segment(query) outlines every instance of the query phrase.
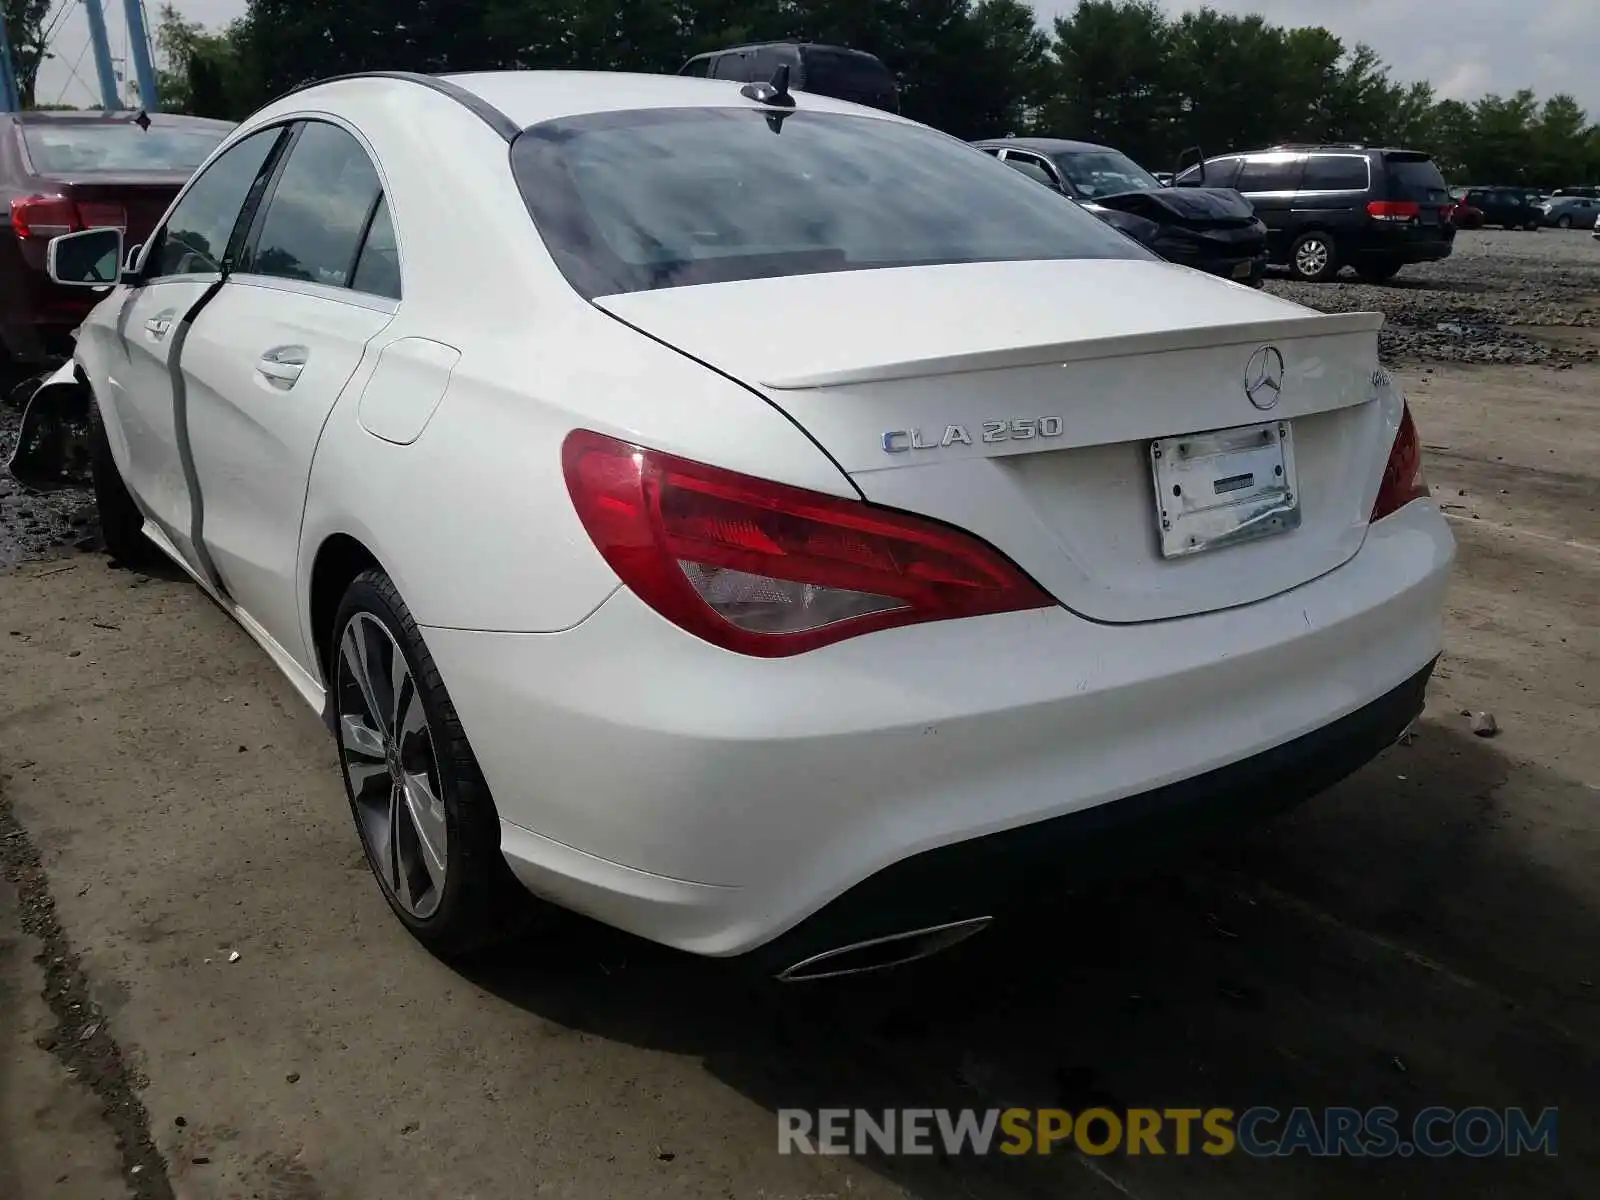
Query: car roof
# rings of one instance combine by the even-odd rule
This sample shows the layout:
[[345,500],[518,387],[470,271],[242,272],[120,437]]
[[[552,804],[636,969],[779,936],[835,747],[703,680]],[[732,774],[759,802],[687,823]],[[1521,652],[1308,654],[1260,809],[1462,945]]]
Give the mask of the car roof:
[[[554,119],[594,113],[659,108],[690,107],[761,107],[739,95],[744,85],[736,81],[707,79],[688,76],[576,71],[511,71],[454,74],[441,77],[444,82],[464,88],[523,128]],[[805,91],[797,98],[798,110],[854,114],[888,120],[903,120],[892,114]],[[416,86],[396,79],[394,87]]]
[[1031,137],[1010,137],[1006,138],[983,139],[973,144],[980,146],[1007,147],[1019,148],[1047,155],[1064,153],[1098,152],[1113,149],[1103,145],[1066,139]]
[[696,58],[718,53],[761,49],[782,46],[804,49],[821,50],[878,61],[877,56],[867,51],[830,43],[790,39],[779,39],[766,41],[742,43],[721,48],[695,56]]
[[1415,156],[1422,158],[1433,158],[1429,152],[1401,146],[1372,146],[1329,143],[1325,144],[1286,144],[1245,151],[1232,151],[1216,157],[1247,157],[1274,154],[1342,154],[1354,156],[1399,154]]

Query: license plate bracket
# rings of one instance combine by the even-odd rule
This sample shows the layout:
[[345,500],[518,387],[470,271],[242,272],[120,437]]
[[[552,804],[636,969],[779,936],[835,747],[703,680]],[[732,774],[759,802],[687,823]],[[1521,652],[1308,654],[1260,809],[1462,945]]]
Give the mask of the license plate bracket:
[[1149,450],[1155,494],[1160,548],[1164,558],[1179,558],[1294,530],[1302,523],[1290,421],[1274,421],[1253,425],[1153,440]]

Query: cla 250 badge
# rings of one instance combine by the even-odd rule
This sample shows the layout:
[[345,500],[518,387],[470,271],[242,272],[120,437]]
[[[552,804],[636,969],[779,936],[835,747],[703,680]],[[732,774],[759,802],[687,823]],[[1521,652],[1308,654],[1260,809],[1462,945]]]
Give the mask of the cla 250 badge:
[[976,437],[967,425],[947,424],[941,434],[936,427],[930,430],[918,428],[885,431],[881,437],[882,450],[890,454],[945,448],[955,445],[993,444],[1011,441],[1023,441],[1061,437],[1064,431],[1064,419],[1058,415],[1034,418],[984,421],[977,428]]

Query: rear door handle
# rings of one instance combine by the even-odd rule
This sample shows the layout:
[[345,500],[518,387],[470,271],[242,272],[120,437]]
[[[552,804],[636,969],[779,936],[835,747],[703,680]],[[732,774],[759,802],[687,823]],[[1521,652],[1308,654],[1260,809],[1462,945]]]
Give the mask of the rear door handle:
[[281,347],[265,353],[258,361],[255,368],[256,372],[274,384],[287,388],[293,387],[300,377],[306,364],[307,354],[304,347]]

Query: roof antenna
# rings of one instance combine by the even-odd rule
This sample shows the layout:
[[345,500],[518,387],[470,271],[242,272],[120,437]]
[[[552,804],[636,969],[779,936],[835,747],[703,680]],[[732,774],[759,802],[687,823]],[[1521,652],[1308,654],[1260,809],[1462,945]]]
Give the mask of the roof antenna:
[[151,126],[152,122],[146,111],[141,109],[132,122],[139,126],[141,130],[147,132]]
[[795,100],[789,91],[790,67],[787,63],[779,65],[771,81],[767,83],[750,83],[741,89],[741,95],[756,102],[775,107],[795,108]]

